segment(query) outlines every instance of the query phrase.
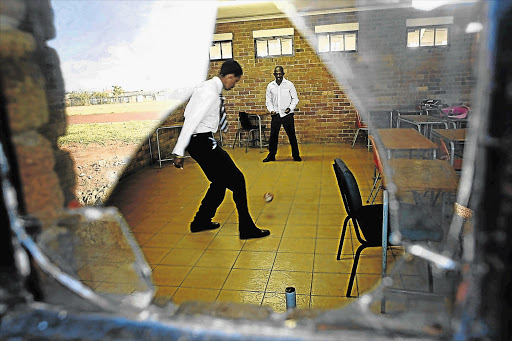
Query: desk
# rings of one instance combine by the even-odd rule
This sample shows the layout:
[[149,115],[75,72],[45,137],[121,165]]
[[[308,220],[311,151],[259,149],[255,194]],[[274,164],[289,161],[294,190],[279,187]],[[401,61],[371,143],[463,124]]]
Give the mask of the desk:
[[450,144],[451,151],[450,152],[450,161],[453,166],[454,161],[455,149],[455,144],[463,145],[465,141],[467,129],[465,128],[461,128],[459,129],[432,129],[432,135],[442,139],[446,141]]
[[448,124],[446,120],[444,120],[439,117],[427,115],[401,115],[397,117],[397,128],[400,128],[400,122],[408,123],[416,126],[421,134],[422,126],[424,127],[423,132],[423,136],[430,136],[430,131],[434,125],[443,125],[448,129]]
[[414,129],[410,128],[402,128],[400,129],[394,128],[388,129],[376,129],[376,137],[380,142],[387,153],[386,158],[390,160],[393,156],[393,153],[399,151],[409,151],[411,157],[413,151],[430,151],[434,160],[436,156],[437,145]]
[[[387,175],[392,177],[385,182],[395,185],[386,188],[393,188],[394,193],[399,200],[406,192],[423,191],[436,191],[444,193],[452,193],[456,191],[458,186],[457,176],[452,166],[447,162],[443,160],[394,159],[388,161],[386,164],[390,172],[385,172],[384,177]],[[383,194],[383,218],[382,241],[382,278],[386,277],[387,269],[387,260],[389,204],[389,196],[388,189],[385,189]],[[385,311],[385,300],[381,300],[381,312]],[[443,199],[442,212],[442,217],[444,214],[444,197]]]

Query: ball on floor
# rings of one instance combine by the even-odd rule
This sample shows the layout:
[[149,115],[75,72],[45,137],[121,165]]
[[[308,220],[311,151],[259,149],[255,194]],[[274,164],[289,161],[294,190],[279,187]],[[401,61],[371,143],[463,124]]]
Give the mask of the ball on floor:
[[269,203],[273,200],[274,196],[272,193],[268,192],[266,193],[265,193],[263,197],[265,202],[265,203]]

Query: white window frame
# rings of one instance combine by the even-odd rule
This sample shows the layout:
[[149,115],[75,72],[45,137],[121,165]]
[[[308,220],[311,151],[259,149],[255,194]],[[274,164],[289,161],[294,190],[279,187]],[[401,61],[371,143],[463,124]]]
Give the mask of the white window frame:
[[[342,52],[357,52],[358,48],[358,39],[359,23],[344,23],[342,24],[337,24],[323,25],[315,26],[315,32],[317,35],[317,42],[318,40],[317,50],[319,53]],[[333,44],[333,38],[341,35],[343,43],[343,48],[336,48]],[[347,47],[347,36],[355,35],[354,48]],[[322,46],[325,44],[325,40],[327,40],[327,46]]]
[[[453,17],[439,17],[435,18],[406,19],[406,46],[413,49],[420,48],[440,47],[449,46],[450,42],[450,36],[451,26],[453,23]],[[430,31],[433,33],[431,43],[422,40],[425,34]],[[439,41],[438,36],[442,31],[446,31],[446,41]],[[414,38],[414,40],[410,39]]]
[[[217,61],[231,59],[233,58],[233,33],[222,33],[220,34],[214,34],[212,45],[209,50],[209,57],[210,61]],[[219,54],[212,56],[212,48],[218,48]],[[229,49],[229,53],[226,54],[224,53],[225,49]]]
[[284,28],[282,29],[274,29],[253,31],[253,35],[255,52],[255,58],[273,58],[283,56],[294,56],[294,28]]

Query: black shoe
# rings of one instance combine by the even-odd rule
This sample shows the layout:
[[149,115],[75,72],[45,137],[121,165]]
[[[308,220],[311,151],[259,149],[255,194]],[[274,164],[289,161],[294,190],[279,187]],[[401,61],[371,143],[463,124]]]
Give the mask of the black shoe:
[[275,161],[275,158],[273,157],[268,157],[268,156],[264,159],[263,160],[264,163],[272,161]]
[[270,231],[265,229],[261,229],[254,227],[255,228],[251,228],[248,232],[240,232],[240,239],[250,239],[266,237],[266,236],[270,235]]
[[220,227],[220,225],[218,222],[214,222],[202,223],[192,222],[190,225],[190,231],[193,233],[211,230],[216,229]]
[[298,157],[293,157],[293,160],[299,162],[303,161],[302,160],[300,156],[296,156]]

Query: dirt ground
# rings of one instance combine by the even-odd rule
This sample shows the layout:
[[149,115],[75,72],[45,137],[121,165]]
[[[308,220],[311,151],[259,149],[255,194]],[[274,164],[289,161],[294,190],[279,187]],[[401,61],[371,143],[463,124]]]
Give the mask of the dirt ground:
[[[110,191],[112,186],[127,164],[127,159],[140,147],[136,144],[130,144],[119,141],[109,141],[103,145],[99,144],[90,144],[86,145],[76,144],[68,144],[60,148],[70,153],[74,161],[74,167],[77,186],[75,191],[78,202],[82,205],[94,205],[101,204]],[[156,113],[148,116],[148,112],[137,112],[139,113],[113,114],[101,114],[77,116],[72,116],[68,117],[68,124],[93,123],[116,122],[122,121],[155,119],[153,117]]]
[[96,144],[90,144],[86,146],[75,144],[63,146],[62,149],[69,152],[74,161],[74,167],[77,185],[75,191],[78,202],[82,205],[94,205],[101,204],[123,170],[127,163],[126,159],[138,148],[137,144],[130,145],[123,142],[113,141],[104,145]]

